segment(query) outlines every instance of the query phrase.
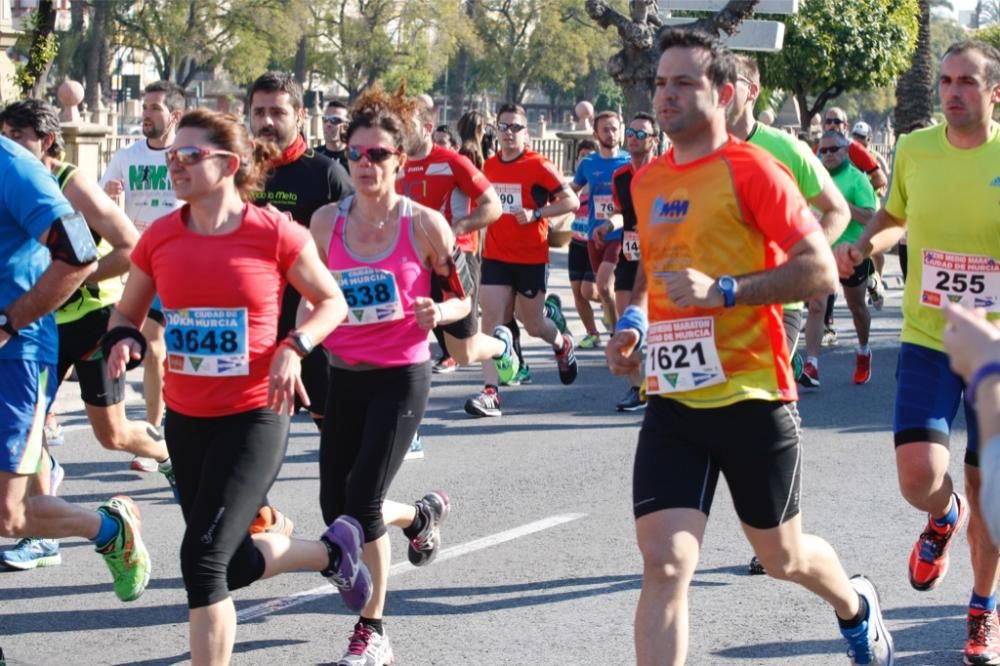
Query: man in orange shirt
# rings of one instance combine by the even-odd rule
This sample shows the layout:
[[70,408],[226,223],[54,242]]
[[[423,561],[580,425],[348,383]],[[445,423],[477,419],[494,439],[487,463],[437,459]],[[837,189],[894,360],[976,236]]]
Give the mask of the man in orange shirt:
[[[637,664],[684,664],[687,650],[687,594],[697,563],[718,476],[724,474],[744,531],[769,576],[799,583],[833,606],[853,664],[892,664],[892,640],[884,626],[874,585],[864,577],[848,578],[831,546],[821,538],[803,533],[799,505],[801,466],[800,422],[794,404],[797,395],[782,323],[782,303],[804,300],[832,291],[837,276],[831,249],[789,172],[765,151],[726,134],[726,108],[735,93],[736,69],[734,58],[714,37],[692,31],[668,30],[661,39],[654,106],[658,122],[673,143],[671,150],[636,173],[632,187],[641,252],[631,306],[624,311],[606,352],[612,372],[623,375],[641,363],[633,354],[645,342],[648,404],[637,447],[633,481],[633,504],[638,542],[644,564],[643,583],[635,620]],[[641,309],[648,297],[649,316]]]

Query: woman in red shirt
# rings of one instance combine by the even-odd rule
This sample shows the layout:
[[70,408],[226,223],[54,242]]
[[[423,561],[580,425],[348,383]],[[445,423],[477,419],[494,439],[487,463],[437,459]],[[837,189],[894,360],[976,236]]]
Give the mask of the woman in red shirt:
[[[286,450],[289,419],[296,395],[309,404],[301,379],[301,359],[344,318],[347,310],[343,295],[322,262],[307,230],[272,208],[259,208],[246,202],[261,187],[272,148],[252,144],[239,117],[196,108],[182,117],[175,142],[165,157],[177,196],[187,204],[153,223],[134,250],[129,280],[106,335],[110,373],[116,377],[142,356],[142,341],[139,329],[155,293],[160,295],[166,317],[167,367],[164,389],[166,405],[165,439],[173,461],[186,528],[181,547],[181,570],[188,598],[192,663],[198,666],[230,663],[237,621],[230,591],[287,570],[315,570],[330,578],[352,610],[360,609],[372,594],[370,576],[360,557],[362,530],[354,518],[339,516],[318,541],[299,540],[272,533],[248,535],[249,527],[279,471]],[[284,284],[289,283],[314,306],[301,325],[282,340],[276,339]]]

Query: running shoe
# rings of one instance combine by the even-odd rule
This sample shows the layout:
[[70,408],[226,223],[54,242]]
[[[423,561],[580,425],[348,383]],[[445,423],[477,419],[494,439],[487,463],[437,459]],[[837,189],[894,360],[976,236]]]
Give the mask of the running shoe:
[[425,456],[421,437],[417,432],[412,440],[408,451],[404,457],[404,460],[408,460],[423,459]]
[[501,383],[509,383],[517,374],[520,367],[518,358],[514,352],[512,332],[505,325],[497,325],[493,332],[493,336],[503,342],[505,346],[503,353],[499,356],[492,359],[497,371],[498,377]]
[[933,589],[941,582],[947,572],[949,565],[949,557],[948,550],[952,539],[964,525],[968,517],[967,499],[959,493],[953,493],[953,499],[958,505],[958,516],[956,524],[942,528],[936,525],[932,517],[928,516],[927,526],[914,545],[909,561],[909,577],[912,588],[922,591]]
[[560,332],[565,334],[567,330],[567,324],[561,308],[561,300],[559,296],[555,294],[551,294],[546,297],[544,306],[545,316],[551,320],[557,327]]
[[457,361],[451,357],[442,357],[433,365],[432,372],[438,374],[447,374],[454,373],[458,367]]
[[360,622],[355,625],[349,644],[348,650],[340,660],[336,662],[335,666],[390,666],[395,663],[393,652],[386,634],[381,634]]
[[877,272],[868,277],[867,283],[868,299],[868,304],[875,308],[876,310],[881,311],[884,305],[885,290],[883,282]]
[[836,330],[831,326],[826,326],[822,335],[821,342],[821,346],[836,346],[838,338]]
[[991,665],[1000,664],[1000,628],[996,610],[988,611],[977,609],[969,609],[967,619],[967,641],[963,653],[963,662],[967,665]]
[[815,364],[809,361],[808,361],[803,365],[802,372],[798,377],[798,381],[802,386],[815,388],[820,386],[819,371]]
[[280,534],[290,538],[294,531],[294,525],[293,521],[273,506],[265,505],[259,509],[258,514],[251,523],[249,530],[250,535],[263,533]]
[[34,569],[38,567],[55,566],[62,563],[58,541],[51,539],[40,539],[32,537],[27,537],[18,541],[14,548],[3,552],[0,556],[0,563],[8,569],[21,571]]
[[647,404],[645,400],[640,395],[640,391],[639,387],[630,387],[623,399],[618,402],[616,406],[617,411],[622,412],[630,412],[639,411],[646,408]]
[[856,365],[853,377],[853,381],[857,385],[867,384],[871,378],[872,354],[870,350],[868,353],[856,352]]
[[578,372],[578,367],[574,352],[575,346],[572,336],[568,333],[563,333],[563,345],[560,350],[554,352],[557,360],[560,381],[565,385],[572,384],[576,379]]
[[157,464],[157,470],[162,474],[163,474],[172,492],[174,498],[176,503],[180,505],[180,499],[177,488],[176,476],[171,462],[168,458],[165,462]]
[[849,646],[847,653],[851,660],[851,665],[869,665],[890,666],[894,665],[894,648],[892,638],[885,626],[876,589],[866,577],[858,575],[851,578],[850,583],[859,596],[864,598],[868,607],[867,617],[857,627],[840,629]]
[[95,550],[102,555],[113,577],[115,593],[121,601],[133,601],[142,595],[149,581],[151,570],[151,561],[141,536],[141,521],[139,509],[130,498],[123,496],[114,496],[97,510],[119,524],[118,532],[112,540],[103,546],[98,546]]
[[500,407],[500,397],[496,390],[492,387],[485,387],[479,394],[479,395],[466,401],[465,408],[466,413],[472,416],[485,417],[499,417],[502,413]]
[[158,472],[158,464],[154,459],[134,456],[130,464],[130,470],[147,473]]
[[48,446],[59,446],[64,444],[65,440],[62,427],[54,413],[48,412],[43,428],[44,437]]
[[51,463],[50,474],[50,496],[56,496],[59,488],[64,479],[65,475],[64,469],[54,457],[50,456]]
[[532,383],[530,368],[526,363],[521,365],[517,373],[511,381],[507,383],[500,382],[502,386],[514,386]]
[[763,565],[759,560],[755,554],[751,559],[748,567],[748,571],[750,575],[765,575],[766,571]]
[[450,512],[450,501],[447,495],[442,491],[438,490],[427,494],[415,502],[416,509],[424,518],[424,526],[418,534],[410,539],[408,550],[409,561],[415,566],[422,566],[432,562],[438,551],[440,543],[440,525]]
[[797,353],[792,354],[791,362],[793,375],[797,381],[801,382],[801,376],[804,365],[801,354]]
[[599,334],[586,334],[577,345],[579,349],[593,349],[601,347],[601,339]]
[[333,585],[337,588],[346,606],[353,611],[360,611],[370,600],[372,593],[372,583],[370,574],[366,566],[360,559],[364,537],[360,523],[352,517],[343,515],[335,520],[321,537],[321,541],[325,544],[332,560],[334,554],[339,555],[336,567],[332,566],[320,573]]

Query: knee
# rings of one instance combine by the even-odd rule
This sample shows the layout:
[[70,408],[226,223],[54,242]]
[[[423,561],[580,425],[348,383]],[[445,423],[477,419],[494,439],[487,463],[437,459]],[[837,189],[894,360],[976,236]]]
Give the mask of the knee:
[[204,607],[225,599],[229,594],[227,579],[227,563],[224,558],[214,558],[196,536],[185,535],[180,552],[180,568],[190,608]]
[[685,589],[689,586],[694,574],[697,563],[697,556],[688,556],[677,549],[667,548],[652,548],[644,547],[640,544],[643,561],[643,573],[644,583],[680,589]]
[[918,461],[900,461],[898,468],[899,487],[902,495],[909,501],[922,500],[937,486],[942,482],[939,476],[929,465],[922,464]]
[[822,301],[814,299],[808,302],[808,312],[809,316],[816,316],[821,317],[825,315],[826,306],[825,299]]
[[119,424],[115,423],[112,419],[104,420],[93,419],[91,422],[95,436],[103,448],[114,451],[124,451],[128,449],[129,443],[125,428]]
[[149,362],[151,358],[154,361],[161,362],[165,359],[166,353],[166,347],[163,340],[155,338],[149,338],[147,341],[147,346],[146,361]]
[[471,345],[474,338],[470,338],[465,340],[459,340],[446,335],[445,341],[448,352],[455,360],[459,365],[468,365],[472,363],[473,355]]
[[795,581],[799,578],[803,570],[802,561],[798,555],[787,549],[782,549],[776,551],[764,552],[760,551],[756,553],[758,559],[765,569],[767,575],[774,579],[781,580]]
[[380,498],[376,503],[370,503],[360,504],[348,502],[343,513],[356,519],[361,524],[365,543],[371,543],[388,532],[384,521],[381,507],[383,502]]

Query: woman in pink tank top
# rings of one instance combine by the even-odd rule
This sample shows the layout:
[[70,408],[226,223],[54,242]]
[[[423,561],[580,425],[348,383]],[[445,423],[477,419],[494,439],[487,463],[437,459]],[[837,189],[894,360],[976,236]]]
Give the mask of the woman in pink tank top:
[[450,274],[449,260],[455,239],[443,215],[396,194],[395,177],[407,158],[403,148],[407,127],[401,119],[413,116],[413,101],[376,90],[364,93],[355,105],[347,134],[349,165],[356,195],[316,211],[309,227],[348,304],[348,316],[323,343],[330,352],[332,368],[320,449],[320,501],[324,516],[346,514],[359,520],[365,536],[362,559],[371,572],[373,588],[372,600],[362,609],[341,664],[393,662],[392,650],[382,621],[391,555],[386,523],[401,527],[410,542],[409,559],[415,566],[431,562],[439,547],[439,527],[449,508],[447,494],[432,491],[411,505],[385,501],[387,490],[402,463],[426,408],[431,378],[428,334],[435,326],[464,318],[469,312],[469,300],[431,301],[431,280]]

